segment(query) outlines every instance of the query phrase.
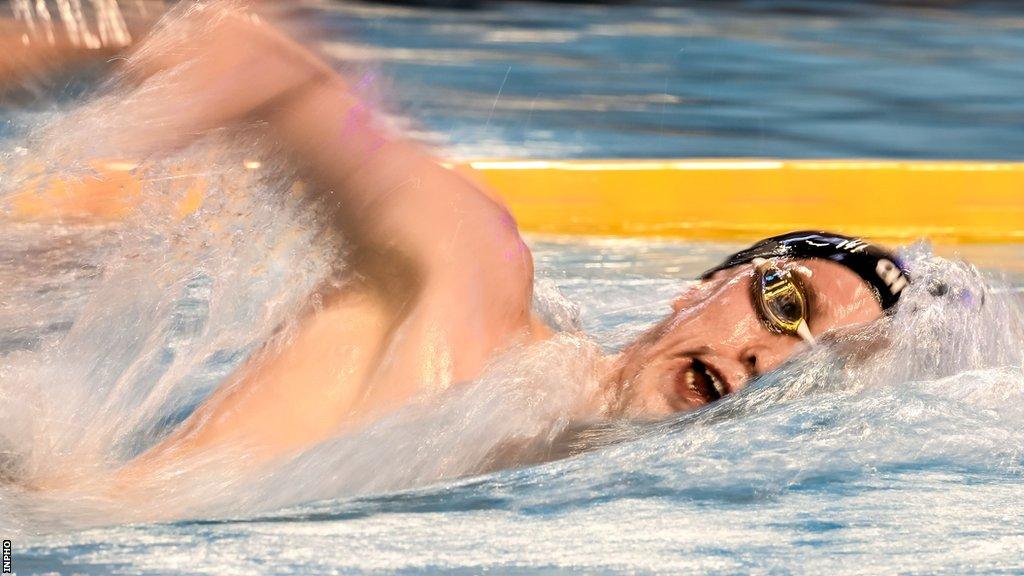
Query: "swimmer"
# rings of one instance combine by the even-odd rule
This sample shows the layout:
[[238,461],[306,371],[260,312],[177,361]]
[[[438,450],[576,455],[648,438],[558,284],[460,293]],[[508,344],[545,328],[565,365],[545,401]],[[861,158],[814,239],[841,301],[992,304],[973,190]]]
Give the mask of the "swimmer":
[[[127,465],[123,476],[133,479],[195,455],[239,444],[250,447],[254,460],[266,461],[298,452],[335,435],[364,426],[414,399],[437,394],[479,376],[489,361],[508,349],[551,338],[554,332],[532,312],[533,260],[511,215],[496,195],[441,165],[428,149],[385,128],[344,78],[264,18],[207,6],[186,16],[193,32],[170,44],[167,34],[143,44],[129,56],[128,71],[140,87],[132,100],[159,119],[159,135],[137,127],[128,135],[151,154],[184,146],[210,130],[257,121],[303,175],[309,193],[328,213],[328,223],[351,247],[345,281],[321,289],[291,332],[259,349],[172,434]],[[774,369],[830,331],[874,321],[893,308],[909,279],[895,255],[857,238],[822,232],[797,232],[767,239],[729,258],[674,300],[665,318],[604,363],[603,387],[581,417],[656,418],[701,407],[743,389],[752,379]]]

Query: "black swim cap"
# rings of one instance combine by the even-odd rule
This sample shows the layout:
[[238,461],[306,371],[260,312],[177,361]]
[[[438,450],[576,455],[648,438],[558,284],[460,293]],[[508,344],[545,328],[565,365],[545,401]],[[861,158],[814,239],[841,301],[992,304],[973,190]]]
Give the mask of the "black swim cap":
[[815,258],[829,260],[839,263],[855,273],[871,287],[883,309],[888,310],[895,306],[903,289],[908,285],[910,279],[903,264],[897,256],[889,250],[867,243],[861,239],[823,231],[800,231],[767,238],[742,251],[735,253],[718,266],[703,273],[700,279],[707,279],[717,272],[747,263],[757,258],[787,257],[792,258]]

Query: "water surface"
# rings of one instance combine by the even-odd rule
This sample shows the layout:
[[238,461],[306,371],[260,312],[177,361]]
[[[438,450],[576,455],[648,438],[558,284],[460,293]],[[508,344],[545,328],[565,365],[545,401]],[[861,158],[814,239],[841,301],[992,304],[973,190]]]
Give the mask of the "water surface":
[[[18,573],[157,574],[533,572],[1012,573],[1024,571],[1024,511],[1020,489],[1024,467],[1024,246],[910,248],[915,283],[895,320],[870,329],[881,348],[864,357],[854,338],[819,347],[737,396],[654,426],[621,425],[594,431],[576,457],[482,474],[490,450],[510,438],[558,436],[578,391],[590,385],[594,357],[617,349],[667,311],[671,297],[736,245],[645,240],[530,237],[538,270],[537,305],[558,326],[583,332],[505,358],[484,376],[436,405],[416,406],[354,436],[337,438],[257,477],[216,478],[129,510],[60,493],[0,488],[0,533],[12,535]],[[769,9],[761,2],[602,6],[496,2],[472,12],[304,1],[298,15],[321,22],[324,49],[394,109],[421,119],[420,133],[466,156],[852,156],[1016,158],[1021,147],[1021,22],[1007,5],[925,10],[862,4],[800,3],[802,10]],[[252,149],[244,138],[206,143],[149,168],[144,210],[116,226],[5,224],[0,231],[0,433],[8,471],[45,476],[72,467],[108,471],[167,432],[288,317],[329,269],[333,251],[303,207],[285,200],[293,177],[270,162],[265,177],[239,168]],[[6,166],[43,156],[56,172],[72,171],[120,120],[116,102],[86,104],[76,95],[51,110],[19,115],[2,146]],[[205,172],[215,201],[182,222],[159,200],[181,194],[168,176],[182,163]],[[928,293],[931,280],[949,285],[943,297]],[[18,177],[6,174],[2,193],[18,190]],[[159,511],[168,521],[127,523]]]

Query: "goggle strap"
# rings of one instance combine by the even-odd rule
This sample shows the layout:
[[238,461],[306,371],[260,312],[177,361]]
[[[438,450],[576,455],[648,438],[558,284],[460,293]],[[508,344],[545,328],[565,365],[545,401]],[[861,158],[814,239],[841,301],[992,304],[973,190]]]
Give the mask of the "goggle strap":
[[880,247],[865,242],[861,239],[838,234],[812,230],[789,233],[765,239],[744,250],[731,255],[724,262],[702,274],[701,278],[706,279],[718,272],[760,259],[784,256],[791,258],[815,258],[833,261],[856,273],[870,287],[885,311],[895,307],[901,293],[911,280],[897,255]]
[[816,339],[814,337],[811,333],[807,324],[805,320],[801,320],[796,329],[797,335],[801,337],[806,343],[812,346],[816,343]]

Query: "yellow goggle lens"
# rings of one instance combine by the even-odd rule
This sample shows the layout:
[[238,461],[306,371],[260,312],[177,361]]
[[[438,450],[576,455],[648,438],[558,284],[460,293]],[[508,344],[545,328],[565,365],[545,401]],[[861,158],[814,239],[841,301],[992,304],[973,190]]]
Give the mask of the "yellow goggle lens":
[[768,328],[776,332],[800,337],[806,340],[813,340],[807,328],[808,306],[802,283],[792,272],[766,262],[756,263],[752,294],[755,305],[762,320]]

